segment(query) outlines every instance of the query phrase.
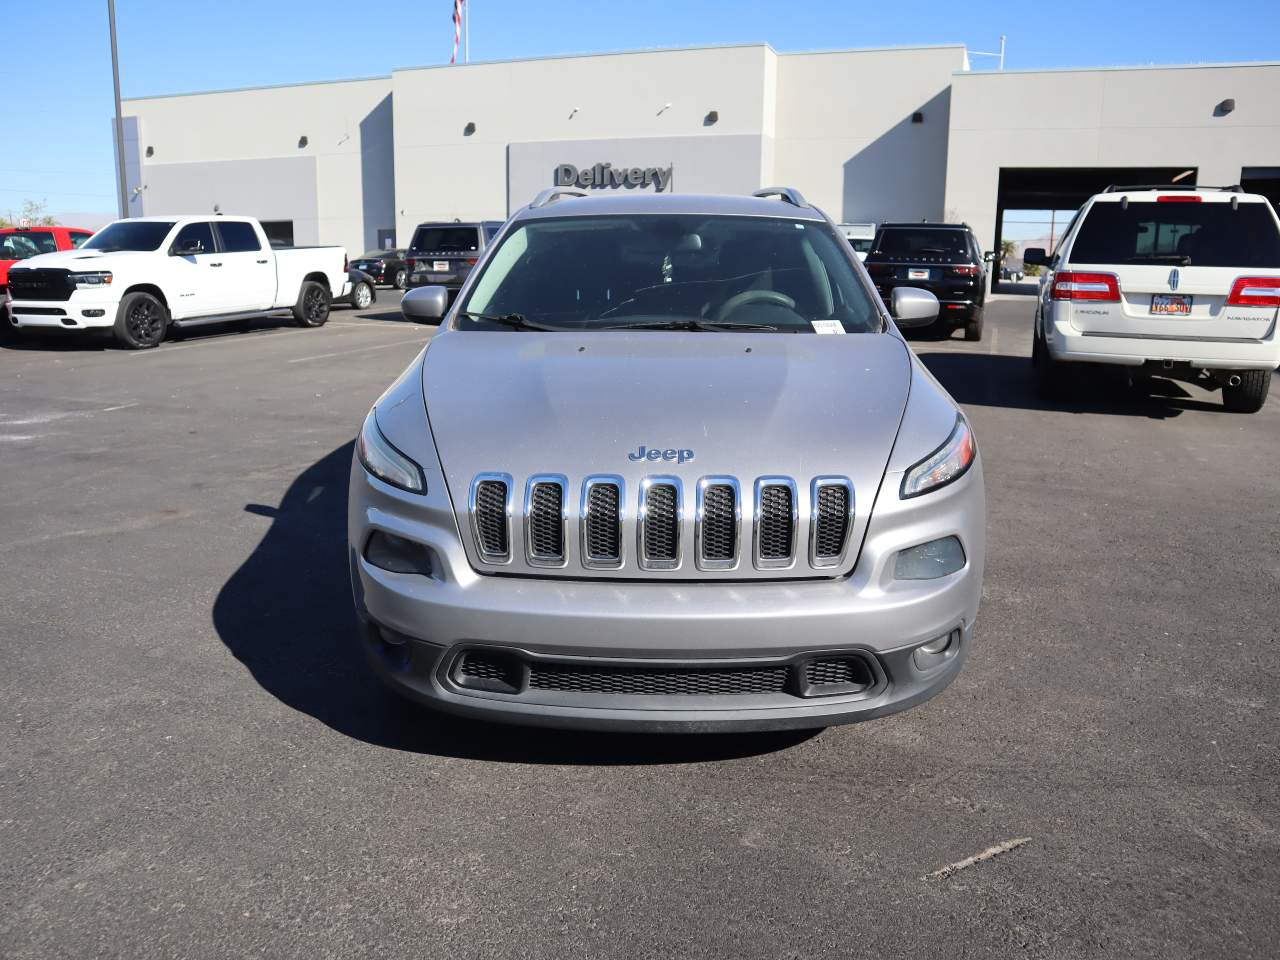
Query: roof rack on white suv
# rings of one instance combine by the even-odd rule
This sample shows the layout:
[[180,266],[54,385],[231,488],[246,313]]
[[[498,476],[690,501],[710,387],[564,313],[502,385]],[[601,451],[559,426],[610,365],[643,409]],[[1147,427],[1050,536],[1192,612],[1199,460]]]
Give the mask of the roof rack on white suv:
[[553,187],[541,191],[529,205],[529,209],[536,209],[566,197],[588,197],[587,193],[583,191],[561,187]]
[[776,197],[797,207],[805,207],[810,206],[801,193],[793,188],[789,187],[768,187],[752,192],[753,197],[763,198]]
[[1218,186],[1187,184],[1147,184],[1121,185],[1111,184],[1104,189],[1102,193],[1112,193],[1128,191],[1166,190],[1170,191],[1183,190],[1187,191],[1204,190],[1238,193],[1243,192],[1241,185]]

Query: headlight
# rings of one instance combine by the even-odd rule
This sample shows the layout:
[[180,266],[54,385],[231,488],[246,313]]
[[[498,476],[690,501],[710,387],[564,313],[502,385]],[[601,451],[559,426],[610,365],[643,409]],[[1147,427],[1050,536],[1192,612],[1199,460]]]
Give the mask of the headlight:
[[426,484],[421,467],[394,447],[382,434],[376,422],[375,411],[371,410],[363,424],[357,443],[358,455],[361,463],[370,473],[389,484],[414,493],[426,493]]
[[70,278],[76,289],[91,289],[109,286],[113,280],[113,274],[107,270],[99,272],[89,272],[71,273]]
[[975,459],[976,449],[972,434],[963,416],[958,414],[955,426],[947,440],[929,456],[906,471],[901,485],[900,496],[904,499],[914,497],[939,488],[957,480],[969,469]]

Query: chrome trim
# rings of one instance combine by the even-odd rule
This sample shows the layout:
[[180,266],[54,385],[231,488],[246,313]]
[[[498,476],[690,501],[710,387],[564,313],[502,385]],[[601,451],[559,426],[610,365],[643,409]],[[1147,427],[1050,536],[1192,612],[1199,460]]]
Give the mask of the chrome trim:
[[[682,531],[684,520],[684,501],[682,483],[678,477],[662,475],[644,477],[639,485],[638,507],[636,517],[637,561],[640,568],[648,570],[678,570],[682,562]],[[644,539],[647,495],[649,488],[658,485],[669,485],[674,487],[676,500],[676,529],[675,560],[651,560],[646,557]]]
[[1179,341],[1199,343],[1263,344],[1270,335],[1269,331],[1262,339],[1237,337],[1190,336],[1182,334],[1150,334],[1107,332],[1082,331],[1078,334],[1083,337],[1145,340],[1168,341]]
[[[625,482],[620,475],[599,474],[587,476],[583,481],[579,514],[580,560],[583,567],[589,569],[621,569],[625,564],[625,540],[624,536],[626,517]],[[592,489],[599,485],[611,485],[616,487],[618,492],[618,533],[619,555],[616,559],[612,558],[597,559],[591,556],[589,548],[588,529],[587,523],[588,519],[589,496]]]
[[[468,503],[468,514],[475,548],[478,556],[482,563],[493,565],[501,565],[510,564],[512,559],[512,534],[513,484],[511,475],[503,473],[481,473],[474,477],[469,488]],[[480,535],[476,519],[476,497],[479,484],[486,481],[499,481],[505,483],[506,495],[505,502],[507,545],[506,554],[495,554],[485,550]]]
[[[852,536],[856,511],[854,486],[849,478],[841,476],[818,476],[811,481],[810,492],[811,505],[809,539],[809,565],[816,569],[839,567],[844,563]],[[817,545],[816,540],[819,516],[819,493],[821,489],[835,486],[843,486],[847,491],[847,527],[840,553],[834,557],[819,558],[816,552]]]
[[[526,562],[531,566],[546,567],[562,567],[567,565],[568,544],[567,537],[567,507],[568,481],[566,476],[558,474],[536,474],[530,476],[526,483],[524,501],[523,529]],[[532,498],[534,489],[537,484],[557,484],[560,490],[560,516],[562,552],[559,556],[538,555],[533,552],[532,533]]]
[[[795,565],[799,515],[797,487],[794,480],[788,477],[776,476],[757,477],[754,486],[753,511],[753,562],[756,569],[790,569]],[[765,559],[760,556],[761,501],[764,488],[773,486],[784,486],[790,489],[791,497],[791,510],[792,534],[788,557],[784,559]]]
[[[737,568],[741,553],[741,518],[742,510],[740,486],[738,480],[731,476],[704,476],[698,480],[696,490],[695,527],[695,565],[700,570],[732,570]],[[706,559],[703,554],[703,530],[705,511],[705,495],[707,488],[714,486],[728,486],[732,489],[734,500],[734,529],[735,533],[733,558],[729,560],[715,559]]]

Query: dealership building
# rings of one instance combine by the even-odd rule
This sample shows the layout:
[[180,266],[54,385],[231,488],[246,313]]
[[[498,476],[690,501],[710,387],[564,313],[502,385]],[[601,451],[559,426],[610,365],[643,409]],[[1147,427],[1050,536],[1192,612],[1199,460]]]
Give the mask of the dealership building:
[[764,185],[792,185],[838,221],[962,220],[973,226],[984,246],[996,247],[1005,210],[1071,209],[1110,183],[1239,183],[1280,201],[1280,63],[1026,71],[970,71],[967,51],[958,45],[783,54],[758,44],[398,69],[383,77],[125,100],[125,165],[130,215],[225,212],[258,216],[276,239],[296,243],[341,243],[353,252],[405,243],[421,220],[501,219],[546,187],[569,183],[593,193],[615,191],[747,193]]

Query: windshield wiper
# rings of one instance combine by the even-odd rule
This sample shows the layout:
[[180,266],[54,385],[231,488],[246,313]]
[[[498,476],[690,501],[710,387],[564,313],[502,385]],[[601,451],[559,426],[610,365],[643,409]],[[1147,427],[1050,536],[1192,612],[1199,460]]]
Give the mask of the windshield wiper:
[[497,315],[478,313],[463,311],[458,316],[468,319],[486,321],[507,326],[513,329],[544,331],[562,331],[564,328],[544,325],[528,320],[524,315],[516,313]]
[[722,321],[711,321],[694,318],[683,318],[654,321],[639,321],[609,325],[595,328],[601,330],[644,329],[707,331],[726,330],[779,332],[780,328],[773,325],[742,322]]

